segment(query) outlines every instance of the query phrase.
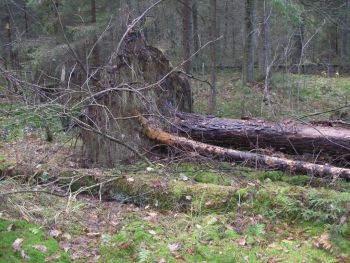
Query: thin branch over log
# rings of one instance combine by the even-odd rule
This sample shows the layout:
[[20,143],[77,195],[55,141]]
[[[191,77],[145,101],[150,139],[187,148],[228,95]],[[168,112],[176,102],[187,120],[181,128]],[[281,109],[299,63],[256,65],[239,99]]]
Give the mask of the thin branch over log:
[[289,172],[293,174],[300,173],[306,174],[311,176],[324,177],[331,177],[335,179],[339,178],[350,179],[350,169],[341,168],[325,165],[321,165],[299,161],[292,160],[247,152],[224,148],[222,147],[210,145],[182,137],[173,135],[162,130],[162,129],[153,127],[147,119],[140,115],[139,120],[147,137],[151,139],[170,146],[178,147],[187,151],[193,151],[206,156],[223,159],[229,161],[244,161],[256,163],[272,168]]

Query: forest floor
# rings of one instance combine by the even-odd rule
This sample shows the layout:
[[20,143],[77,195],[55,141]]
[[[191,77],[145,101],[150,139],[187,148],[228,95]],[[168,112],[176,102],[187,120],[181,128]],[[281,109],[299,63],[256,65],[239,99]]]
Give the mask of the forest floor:
[[[218,162],[198,156],[171,156],[154,162],[154,166],[150,167],[143,163],[127,166],[121,165],[113,169],[83,169],[79,143],[74,138],[57,132],[54,142],[49,143],[44,140],[39,119],[28,110],[11,108],[8,104],[2,102],[0,120],[1,126],[0,158],[0,262],[63,262],[350,262],[350,183],[342,180],[319,179],[303,175],[289,175],[278,171],[258,170],[246,167],[244,163],[238,164]],[[259,83],[250,87],[243,87],[232,74],[222,73],[218,80],[219,93],[217,115],[238,118],[247,115],[276,119],[299,116],[327,111],[346,104],[349,91],[346,84],[350,82],[350,78],[331,79],[318,76],[291,76],[277,75],[274,80],[276,88],[270,91],[273,105],[266,105],[262,101],[264,92]],[[206,86],[194,85],[195,108],[198,113],[205,113]],[[311,118],[328,119],[335,111],[314,115]],[[248,92],[253,88],[256,92]]]

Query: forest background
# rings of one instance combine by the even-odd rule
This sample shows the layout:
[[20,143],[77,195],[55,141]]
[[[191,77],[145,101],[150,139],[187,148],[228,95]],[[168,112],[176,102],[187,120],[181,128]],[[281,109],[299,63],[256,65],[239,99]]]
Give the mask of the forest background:
[[[83,158],[78,132],[71,127],[73,118],[78,120],[90,100],[99,92],[98,81],[125,43],[140,37],[163,53],[176,73],[190,80],[194,112],[222,117],[251,119],[264,118],[281,122],[338,121],[347,128],[349,119],[348,106],[350,75],[350,0],[321,1],[305,0],[159,0],[74,0],[0,0],[0,201],[0,259],[12,262],[30,261],[90,262],[202,262],[290,262],[349,262],[350,206],[349,182],[339,178],[316,178],[311,174],[306,175],[285,173],[270,169],[249,168],[244,161],[238,164],[214,160],[196,153],[186,154],[171,148],[165,156],[156,152],[151,155],[152,164],[142,162],[120,163],[111,169],[102,168]],[[306,156],[294,157],[325,163],[341,163],[348,167],[347,155],[332,157],[331,161],[319,157],[318,151]],[[275,149],[252,149],[269,155]]]

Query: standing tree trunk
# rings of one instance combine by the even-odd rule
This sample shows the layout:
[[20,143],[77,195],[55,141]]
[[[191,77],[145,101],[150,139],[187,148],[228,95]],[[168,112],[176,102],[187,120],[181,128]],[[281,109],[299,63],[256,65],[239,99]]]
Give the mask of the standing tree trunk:
[[[197,52],[199,50],[200,46],[199,36],[198,21],[198,11],[197,0],[193,0],[192,9],[192,15],[193,33],[193,46],[194,52]],[[195,55],[194,66],[196,71],[198,71],[200,67],[200,63],[199,56],[198,54]]]
[[[270,94],[271,78],[271,73],[273,61],[272,62],[271,51],[271,14],[272,10],[266,0],[264,0],[263,5],[264,18],[263,25],[263,37],[264,43],[263,47],[264,57],[264,67],[263,71],[264,81],[264,101],[270,108],[271,104]],[[268,114],[271,114],[270,110]]]
[[244,50],[243,73],[243,83],[249,83],[254,81],[254,75],[255,53],[255,47],[256,43],[255,30],[256,23],[255,10],[256,0],[246,0],[245,5],[245,16],[244,21],[245,19],[245,37]]
[[304,62],[304,47],[305,31],[305,27],[304,22],[305,20],[303,15],[302,17],[303,21],[302,22],[298,28],[296,33],[294,37],[295,37],[295,49],[293,63],[296,63],[297,65],[298,74],[301,74],[302,72],[302,66]]
[[[92,39],[92,47],[93,49],[91,55],[92,56],[91,61],[91,66],[93,67],[97,67],[100,65],[99,56],[99,51],[98,38],[95,34]],[[96,18],[97,14],[96,9],[96,0],[91,0],[90,2],[91,22],[92,24],[96,24],[97,20]]]
[[[236,67],[238,63],[237,64],[236,53],[236,34],[237,34],[234,26],[232,25],[234,24],[233,21],[234,21],[231,17],[231,20],[230,20],[232,24],[231,29],[232,30],[231,32],[232,36],[231,34],[232,39],[231,46],[231,56],[232,62],[234,67]],[[230,10],[233,10],[233,6],[231,3],[231,7],[232,9]]]
[[6,20],[5,25],[6,34],[7,38],[8,54],[6,55],[8,55],[10,64],[12,69],[15,69],[15,54],[13,50],[12,35],[12,26],[11,22],[10,15],[7,15],[5,19]]
[[190,25],[191,17],[190,4],[190,0],[184,0],[183,2],[182,23],[182,39],[183,59],[184,63],[183,65],[184,71],[188,74],[190,73],[191,69],[191,63],[189,59],[191,53],[190,48],[190,41],[191,23]]
[[[209,99],[208,108],[208,114],[213,114],[216,108],[216,92],[217,94],[216,85],[216,78],[217,56],[217,46],[216,41],[214,41],[211,46],[210,56],[211,60],[211,82]],[[211,40],[216,40],[218,35],[217,32],[217,5],[216,0],[211,0],[211,8],[212,8],[211,12],[212,16],[211,21],[211,30],[210,28],[211,36]]]
[[25,2],[24,1],[23,6],[24,19],[25,29],[25,36],[28,37],[29,35],[28,17],[27,12],[27,3]]
[[350,6],[350,0],[346,0],[345,12],[343,20],[342,33],[342,57],[346,57],[348,55],[349,47],[349,36],[350,28],[349,30],[350,24],[349,18]]
[[227,48],[228,42],[228,38],[229,20],[229,14],[230,10],[229,9],[229,5],[228,0],[225,1],[224,10],[224,19],[223,38],[223,42],[221,50],[220,61],[220,66],[226,66],[227,62],[226,62],[227,60],[225,59],[227,55],[226,50],[227,52],[228,46]]

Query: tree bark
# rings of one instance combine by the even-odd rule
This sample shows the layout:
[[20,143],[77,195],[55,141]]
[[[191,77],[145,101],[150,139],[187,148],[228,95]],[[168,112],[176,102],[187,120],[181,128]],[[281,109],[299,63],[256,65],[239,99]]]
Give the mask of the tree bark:
[[[198,17],[198,9],[197,0],[193,0],[192,9],[192,15],[193,33],[193,46],[194,52],[197,52],[199,50],[200,46],[199,36]],[[196,72],[198,72],[200,67],[200,59],[199,54],[196,54],[194,58],[194,68]]]
[[289,172],[293,174],[302,173],[312,176],[323,177],[331,177],[335,179],[339,178],[350,179],[350,169],[341,168],[298,161],[291,160],[283,158],[273,157],[265,155],[248,152],[239,151],[211,145],[174,135],[166,132],[161,129],[157,128],[151,126],[147,119],[141,116],[139,119],[143,127],[144,132],[149,139],[154,140],[160,143],[179,148],[187,151],[191,151],[203,155],[230,161],[240,161],[261,165],[271,168]]
[[254,74],[255,54],[255,47],[256,43],[255,34],[255,19],[256,21],[255,12],[255,7],[256,3],[255,0],[246,0],[245,9],[245,37],[244,50],[243,73],[243,80],[245,83],[249,82],[249,83],[254,81]]
[[[346,128],[315,125],[309,125],[292,121],[292,120],[281,122],[269,122],[262,120],[255,119],[243,120],[219,118],[198,115],[185,113],[177,113],[178,119],[176,123],[181,135],[186,135],[195,140],[215,145],[228,146],[247,150],[263,148],[276,150],[287,153],[300,155],[305,153],[309,153],[317,155],[325,153],[338,156],[342,154],[345,159],[350,159],[350,130]],[[331,125],[331,122],[325,124]]]
[[[98,67],[100,64],[100,54],[99,49],[98,38],[94,33],[94,36],[92,38],[92,48],[93,48],[91,56],[91,66],[94,67]],[[96,16],[97,18],[96,4],[96,0],[91,0],[90,3],[91,22],[91,24],[96,24],[97,21]]]
[[[217,45],[215,40],[211,45],[210,57],[211,59],[211,79],[210,92],[208,104],[208,114],[213,114],[216,109],[216,96],[217,92],[216,87],[216,77],[217,55]],[[210,28],[211,36],[211,40],[213,40],[217,39],[217,5],[216,0],[211,0],[211,8],[212,8],[211,12],[212,16],[211,21],[211,30]]]
[[133,29],[128,32],[120,50],[113,54],[109,64],[103,67],[100,74],[100,81],[102,89],[91,96],[91,102],[86,107],[81,115],[81,119],[85,125],[77,124],[82,128],[81,135],[87,160],[93,165],[113,167],[120,162],[129,162],[143,154],[155,144],[145,137],[138,124],[136,116],[131,113],[136,110],[145,114],[153,115],[152,120],[160,127],[165,128],[170,125],[167,120],[172,118],[175,110],[191,111],[192,101],[190,87],[188,80],[170,66],[169,61],[160,50],[146,44],[139,30]]
[[349,29],[350,23],[349,18],[350,4],[350,0],[346,0],[345,3],[345,13],[343,18],[342,35],[342,57],[346,57],[348,55],[349,47],[349,34],[350,30]]
[[191,63],[189,59],[191,54],[190,47],[190,31],[191,33],[190,27],[191,29],[190,23],[191,17],[190,4],[190,0],[186,0],[183,2],[182,19],[182,39],[183,59],[184,63],[183,65],[184,71],[188,74],[190,73],[191,69]]

